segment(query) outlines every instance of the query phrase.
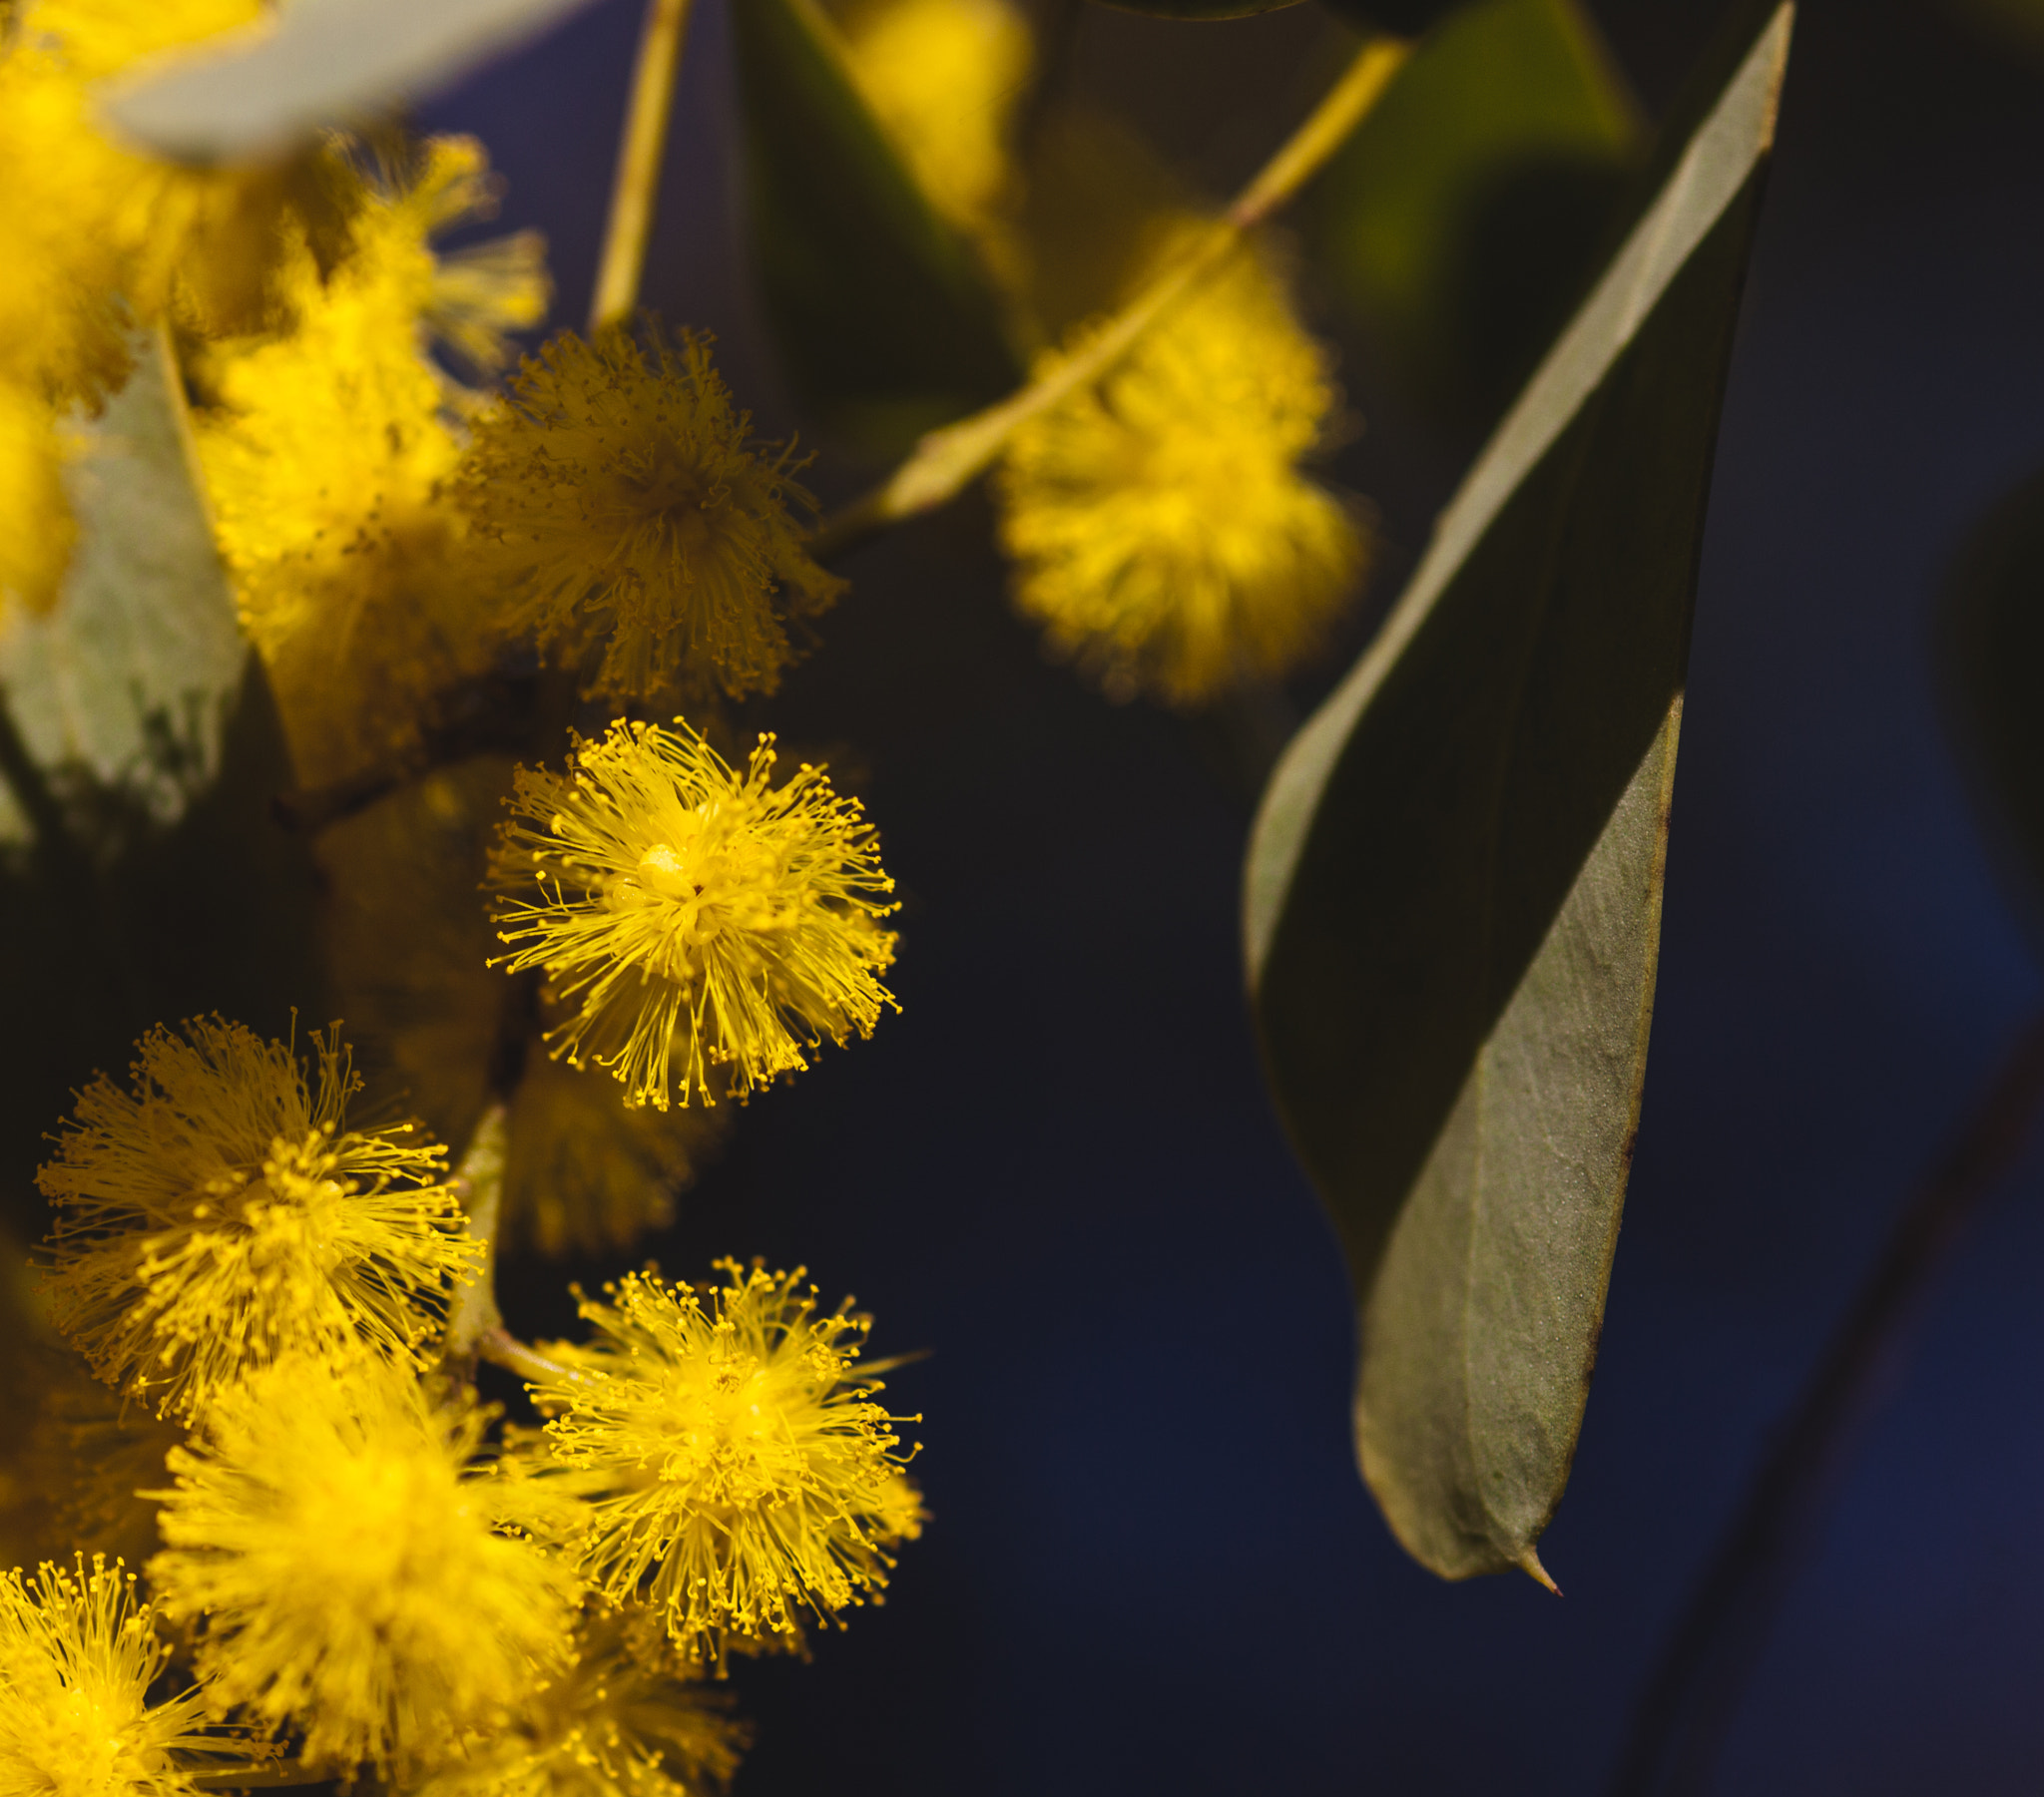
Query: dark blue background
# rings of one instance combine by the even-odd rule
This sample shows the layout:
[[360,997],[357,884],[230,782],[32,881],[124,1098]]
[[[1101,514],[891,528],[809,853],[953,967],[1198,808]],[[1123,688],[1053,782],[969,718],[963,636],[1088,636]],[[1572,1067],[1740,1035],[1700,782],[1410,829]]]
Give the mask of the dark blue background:
[[[1249,808],[1200,732],[1149,708],[1109,706],[1043,661],[1006,609],[977,498],[860,556],[820,652],[764,715],[806,743],[849,743],[906,899],[899,1019],[756,1106],[658,1253],[679,1274],[727,1251],[801,1262],[878,1314],[877,1351],[933,1347],[892,1392],[926,1417],[929,1536],[907,1553],[889,1600],[800,1665],[746,1667],[739,1684],[761,1735],[739,1791],[941,1793],[1588,1793],[1608,1772],[1633,1695],[1704,1554],[1896,1207],[2040,999],[2039,970],[1991,875],[1937,715],[1925,644],[1939,574],[1973,516],[2044,454],[2044,90],[2030,70],[1924,1],[1812,0],[1804,7],[1725,420],[1697,622],[1644,1128],[1580,1463],[1543,1553],[1566,1598],[1519,1578],[1441,1585],[1395,1549],[1352,1471],[1345,1421],[1352,1323],[1336,1251],[1264,1099],[1240,999],[1235,885]],[[2044,1213],[2034,1152],[1969,1243],[1860,1452],[1818,1558],[1804,1570],[1728,1754],[1725,1792],[2033,1793],[2044,1780]],[[503,221],[548,231],[567,321],[585,309],[638,8],[611,0],[430,108],[429,123],[479,132],[510,180]],[[714,326],[734,385],[769,428],[789,423],[740,255],[723,0],[700,0],[646,298],[673,320]],[[1385,414],[1357,376],[1373,426],[1341,471],[1384,509],[1387,600],[1457,472],[1459,450]],[[1645,0],[1598,9],[1650,103],[1667,96],[1713,8]],[[1187,33],[1232,32],[1281,66],[1304,13],[1232,26],[1100,25],[1167,72]],[[553,1273],[528,1272],[516,1301],[536,1331],[566,1323]],[[814,478],[841,493],[856,475],[826,455]]]

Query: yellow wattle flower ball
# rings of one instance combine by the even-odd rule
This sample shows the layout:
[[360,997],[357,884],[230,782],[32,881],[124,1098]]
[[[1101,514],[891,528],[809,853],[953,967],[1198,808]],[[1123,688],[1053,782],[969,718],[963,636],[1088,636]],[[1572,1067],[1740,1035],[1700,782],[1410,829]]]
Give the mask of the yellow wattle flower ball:
[[724,1694],[672,1659],[657,1618],[635,1606],[622,1610],[599,1609],[583,1619],[573,1669],[557,1676],[521,1708],[516,1728],[496,1740],[471,1745],[462,1762],[413,1787],[407,1797],[704,1797],[728,1787],[750,1734],[733,1716]]
[[465,1734],[500,1732],[571,1653],[575,1579],[558,1558],[492,1525],[495,1481],[471,1465],[486,1420],[466,1393],[439,1408],[405,1368],[366,1357],[345,1365],[283,1360],[221,1398],[205,1417],[202,1446],[174,1451],[160,1525],[167,1548],[147,1569],[167,1616],[205,1620],[198,1664],[220,1706],[242,1706],[267,1726],[301,1732],[303,1759],[344,1772],[366,1762],[381,1773],[414,1774],[455,1755]]
[[768,783],[775,758],[771,736],[763,736],[741,774],[678,718],[675,729],[618,720],[601,741],[577,744],[571,777],[520,768],[509,821],[492,856],[492,881],[510,896],[495,912],[512,971],[541,967],[573,1018],[548,1035],[557,1055],[610,1068],[634,1105],[739,1099],[805,1064],[804,1048],[868,1034],[892,997],[877,977],[893,960],[896,938],[878,922],[894,910],[873,831],[857,802],[834,793],[822,768],[804,763],[780,785]]
[[709,338],[685,332],[674,347],[656,344],[650,358],[628,330],[618,326],[587,342],[570,332],[552,340],[512,378],[507,403],[479,417],[458,485],[477,538],[494,547],[483,562],[514,589],[507,623],[574,665],[603,645],[591,692],[612,697],[699,696],[718,686],[734,697],[771,690],[794,652],[786,625],[827,607],[844,586],[810,560],[788,506],[811,504],[794,479],[791,448],[758,442],[711,362]]
[[1016,175],[1008,141],[1011,116],[1027,88],[1034,50],[1029,23],[1010,0],[856,0],[839,18],[851,68],[860,92],[901,150],[936,210],[967,230],[984,230],[1013,198]]
[[0,552],[0,597],[41,610],[55,601],[76,533],[59,472],[52,420],[78,411],[95,412],[127,378],[142,330],[171,315],[202,330],[259,313],[269,290],[280,224],[289,213],[317,214],[323,150],[265,169],[198,171],[140,156],[101,130],[94,86],[153,55],[260,18],[261,0],[17,0],[0,12],[0,514],[8,524]]
[[0,1573],[0,1792],[22,1797],[197,1797],[192,1775],[259,1765],[275,1752],[243,1729],[211,1725],[198,1688],[153,1704],[148,1693],[170,1659],[170,1647],[157,1635],[153,1606],[136,1600],[134,1575],[96,1556],[89,1570],[82,1556],[71,1570],[46,1563],[31,1576],[18,1570]]
[[634,1274],[608,1287],[611,1303],[582,1299],[581,1313],[597,1330],[590,1345],[549,1348],[576,1376],[533,1388],[538,1403],[557,1412],[544,1432],[554,1461],[590,1509],[579,1553],[584,1574],[615,1604],[640,1596],[662,1613],[675,1645],[693,1658],[721,1659],[733,1637],[788,1642],[799,1637],[803,1615],[825,1620],[886,1585],[893,1546],[919,1534],[923,1513],[903,1471],[895,1418],[871,1399],[880,1384],[857,1378],[853,1364],[870,1322],[840,1309],[822,1316],[801,1268],[784,1274],[725,1261],[726,1282],[703,1289]]
[[161,1412],[190,1418],[245,1375],[286,1353],[339,1352],[360,1344],[407,1362],[434,1328],[448,1286],[471,1273],[477,1254],[444,1175],[444,1148],[407,1141],[409,1123],[354,1131],[341,1126],[353,1080],[337,1038],[314,1036],[320,1071],[316,1100],[291,1048],[218,1019],[193,1019],[178,1034],[161,1027],[141,1042],[130,1091],[101,1076],[81,1094],[37,1182],[59,1210],[43,1264],[55,1322],[86,1355],[101,1378],[151,1399]]
[[225,558],[236,583],[243,621],[274,683],[300,780],[321,785],[409,746],[429,695],[487,668],[496,648],[484,594],[463,563],[463,518],[437,492],[460,458],[451,405],[462,397],[427,356],[429,335],[450,335],[470,359],[487,368],[504,357],[502,327],[536,321],[546,306],[547,284],[531,238],[500,245],[494,285],[474,256],[449,269],[431,250],[433,233],[488,207],[488,164],[475,141],[450,137],[421,144],[410,166],[355,185],[350,253],[325,271],[300,232],[283,255],[280,281],[290,326],[278,334],[224,344],[202,359],[206,382],[219,402],[199,415],[197,439]]
[[1279,676],[1312,652],[1355,589],[1366,560],[1365,538],[1353,510],[1301,473],[1300,461],[1320,443],[1338,400],[1323,350],[1298,326],[1276,275],[1254,248],[1246,248],[1177,301],[1104,378],[1016,430],[997,479],[1001,543],[1017,564],[1013,592],[1020,610],[1043,625],[1051,648],[1078,661],[1117,699],[1147,691],[1173,704],[1196,705],[1245,680]]
[[0,371],[36,381],[51,398],[96,406],[126,376],[135,324],[151,325],[170,312],[206,331],[248,327],[265,308],[283,224],[289,217],[327,225],[330,154],[323,147],[280,163],[243,168],[191,169],[140,153],[102,129],[96,89],[151,59],[262,20],[262,0],[16,0],[0,41],[0,167],[7,171],[7,206],[0,209]]

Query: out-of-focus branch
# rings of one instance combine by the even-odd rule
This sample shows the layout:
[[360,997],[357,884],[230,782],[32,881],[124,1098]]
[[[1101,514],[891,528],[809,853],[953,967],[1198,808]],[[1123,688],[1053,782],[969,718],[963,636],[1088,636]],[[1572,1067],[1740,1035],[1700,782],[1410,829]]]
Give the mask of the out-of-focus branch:
[[1381,36],[1364,45],[1340,81],[1229,209],[1084,347],[1002,401],[923,437],[913,452],[882,484],[821,522],[808,547],[818,562],[837,558],[888,527],[948,503],[991,465],[1017,427],[1106,376],[1174,302],[1219,265],[1241,240],[1301,189],[1375,105],[1409,52],[1404,41]]
[[621,142],[608,222],[590,315],[591,332],[628,318],[637,303],[646,251],[652,228],[674,91],[690,10],[690,0],[649,0]]
[[586,1377],[581,1371],[552,1359],[514,1337],[499,1323],[483,1333],[476,1344],[480,1358],[507,1370],[530,1383],[547,1385],[580,1384]]
[[466,1216],[469,1233],[483,1243],[483,1255],[474,1280],[457,1288],[449,1309],[444,1354],[447,1363],[471,1369],[481,1340],[491,1330],[501,1330],[502,1319],[494,1293],[494,1272],[506,1154],[506,1108],[501,1102],[490,1105],[478,1123],[452,1182]]
[[197,1771],[185,1774],[185,1781],[202,1791],[233,1791],[303,1786],[333,1782],[340,1776],[331,1765],[313,1766],[294,1760],[285,1760],[241,1770]]
[[2022,1150],[2044,1098],[2044,1015],[2031,1022],[1962,1131],[1897,1219],[1881,1254],[1833,1336],[1795,1408],[1781,1428],[1734,1524],[1710,1562],[1650,1683],[1636,1707],[1632,1731],[1609,1797],[1702,1797],[1799,1561],[1816,1536],[1857,1427],[1869,1413],[1939,1275],[1990,1192]]

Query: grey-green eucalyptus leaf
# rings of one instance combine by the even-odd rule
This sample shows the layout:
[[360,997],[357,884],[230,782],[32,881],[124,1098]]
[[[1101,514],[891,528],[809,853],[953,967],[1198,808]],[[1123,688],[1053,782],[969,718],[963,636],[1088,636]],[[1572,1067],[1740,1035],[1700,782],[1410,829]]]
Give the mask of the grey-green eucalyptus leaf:
[[[0,693],[21,750],[48,781],[81,781],[123,798],[128,809],[161,825],[173,822],[218,772],[224,719],[241,687],[248,652],[199,488],[162,344],[153,336],[139,344],[130,380],[83,429],[86,446],[67,471],[67,488],[79,526],[78,545],[58,603],[47,617],[20,616],[0,636]],[[18,804],[0,791],[0,842],[23,842],[30,827]]]
[[197,165],[252,160],[278,154],[325,127],[349,125],[438,92],[489,59],[517,47],[580,8],[590,0],[293,0],[262,25],[222,37],[123,79],[105,97],[106,114],[118,130],[159,155]]
[[1695,581],[1719,408],[1793,13],[1786,4],[1768,18],[1637,225],[1442,513],[1426,555],[1374,643],[1283,755],[1264,798],[1246,867],[1245,959],[1269,1077],[1292,1141],[1342,1234],[1360,1314],[1354,1433],[1363,1474],[1401,1544],[1443,1577],[1526,1568],[1566,1486],[1587,1394],[1639,1108],[1655,974],[1664,848]]
[[155,337],[138,345],[134,374],[94,422],[70,482],[80,539],[60,597],[49,618],[11,617],[0,640],[0,1007],[15,1025],[0,1048],[0,1141],[17,1145],[0,1159],[0,1217],[27,1236],[41,1233],[30,1178],[43,1136],[94,1070],[119,1071],[152,1025],[216,1009],[272,1034],[289,1029],[293,1011],[326,1016],[315,930],[318,890],[306,843],[278,828],[270,801],[293,780],[260,661],[246,648],[207,516],[164,343]]

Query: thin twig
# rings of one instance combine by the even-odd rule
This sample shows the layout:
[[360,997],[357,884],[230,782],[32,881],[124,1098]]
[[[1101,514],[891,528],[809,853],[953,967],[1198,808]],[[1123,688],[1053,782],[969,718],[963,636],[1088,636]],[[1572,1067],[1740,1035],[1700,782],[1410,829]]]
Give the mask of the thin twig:
[[506,1155],[506,1108],[501,1102],[488,1107],[476,1126],[452,1182],[462,1203],[470,1234],[484,1244],[481,1264],[471,1281],[458,1287],[449,1310],[443,1358],[471,1369],[481,1338],[492,1330],[501,1330],[502,1320],[494,1292],[494,1268]]
[[200,1790],[229,1792],[241,1790],[282,1788],[332,1782],[343,1776],[331,1766],[309,1766],[300,1761],[285,1760],[251,1769],[193,1772],[187,1773],[184,1781]]
[[[1409,52],[1406,43],[1382,36],[1365,45],[1342,78],[1224,216],[1081,351],[998,404],[928,435],[886,483],[822,522],[808,547],[821,562],[840,556],[891,525],[948,502],[990,465],[1015,427],[1105,374],[1177,297],[1221,261],[1241,238],[1296,194],[1372,108]],[[530,742],[546,735],[536,719],[535,681],[483,681],[445,694],[412,750],[331,786],[278,794],[272,808],[283,824],[312,833],[343,819],[440,766],[487,749],[530,754]],[[614,210],[611,240],[621,234]]]
[[592,304],[591,333],[629,317],[637,303],[646,251],[652,228],[674,89],[690,8],[690,0],[649,0],[621,142],[606,232]]
[[476,1344],[480,1358],[507,1370],[534,1385],[581,1384],[586,1377],[581,1371],[544,1355],[512,1335],[500,1323],[482,1332]]
[[1178,298],[1226,259],[1245,233],[1257,227],[1303,187],[1375,105],[1409,52],[1402,40],[1379,36],[1363,46],[1340,81],[1221,218],[1083,347],[1004,400],[927,435],[885,482],[821,522],[808,548],[818,562],[837,558],[887,527],[947,503],[990,466],[1017,427],[1104,377]]
[[1966,1126],[1895,1222],[1884,1249],[1838,1327],[1793,1412],[1780,1432],[1735,1521],[1707,1568],[1636,1713],[1610,1797],[1702,1797],[1800,1557],[1816,1537],[1853,1436],[1868,1415],[1941,1273],[1985,1199],[2022,1150],[2044,1098],[2044,1015],[2030,1023]]

